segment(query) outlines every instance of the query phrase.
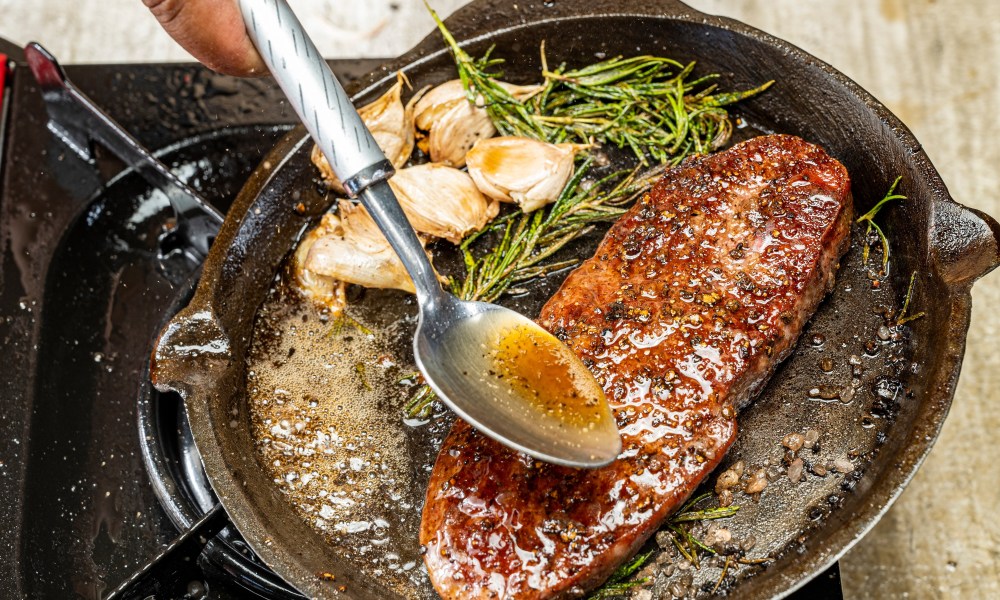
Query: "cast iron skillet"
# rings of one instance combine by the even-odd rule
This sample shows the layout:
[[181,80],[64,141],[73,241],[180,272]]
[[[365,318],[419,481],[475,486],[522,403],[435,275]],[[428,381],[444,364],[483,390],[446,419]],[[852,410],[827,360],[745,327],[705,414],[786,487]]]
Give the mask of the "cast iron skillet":
[[[1000,263],[999,226],[992,218],[955,203],[917,141],[897,118],[857,85],[827,65],[787,43],[735,21],[704,15],[674,0],[621,3],[617,0],[580,0],[512,5],[498,0],[479,0],[458,11],[446,24],[475,56],[493,44],[508,58],[507,79],[517,82],[536,78],[538,42],[545,39],[550,63],[589,64],[597,53],[631,55],[647,53],[698,61],[700,71],[723,73],[723,88],[747,88],[773,78],[778,82],[769,92],[740,106],[741,115],[760,130],[796,134],[823,146],[849,168],[859,213],[876,201],[897,175],[903,175],[909,200],[886,213],[885,222],[892,244],[893,269],[884,297],[896,305],[910,273],[917,272],[925,318],[912,322],[912,336],[903,345],[905,372],[895,393],[880,398],[894,417],[860,458],[866,469],[846,478],[828,506],[799,506],[796,491],[777,486],[755,515],[766,528],[754,530],[766,538],[769,529],[800,533],[779,552],[777,562],[737,585],[740,598],[784,597],[838,558],[878,520],[912,476],[934,442],[953,398],[969,324],[971,284]],[[244,390],[245,364],[254,318],[285,257],[304,228],[326,210],[330,202],[316,192],[308,156],[310,144],[300,128],[282,140],[248,182],[232,208],[208,258],[195,298],[164,330],[154,352],[153,379],[158,388],[176,390],[184,397],[194,436],[215,491],[237,527],[259,556],[284,579],[310,597],[332,597],[387,598],[394,595],[331,547],[291,509],[256,461]],[[864,437],[861,423],[825,413],[803,398],[803,393],[819,376],[815,357],[804,342],[755,405],[740,417],[743,433],[731,453],[750,458],[773,447],[791,422],[805,414],[823,426],[826,446],[847,448]],[[868,279],[846,268],[832,297],[823,306],[810,327],[832,336],[855,327],[854,345],[829,344],[828,356],[844,366],[872,331],[855,323],[871,318],[873,295],[851,288],[865,286]],[[421,86],[455,77],[452,63],[436,33],[395,62],[363,79],[355,99],[369,102],[390,84],[399,68]],[[871,402],[867,386],[858,402]]]

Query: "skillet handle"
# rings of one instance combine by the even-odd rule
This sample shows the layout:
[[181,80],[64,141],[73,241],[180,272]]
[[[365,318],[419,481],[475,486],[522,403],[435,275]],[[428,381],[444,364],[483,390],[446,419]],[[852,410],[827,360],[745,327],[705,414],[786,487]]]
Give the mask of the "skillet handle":
[[1000,224],[992,217],[978,210],[950,201],[936,203],[933,214],[931,235],[932,243],[931,254],[932,260],[946,282],[950,284],[971,283],[988,273],[1000,265]]

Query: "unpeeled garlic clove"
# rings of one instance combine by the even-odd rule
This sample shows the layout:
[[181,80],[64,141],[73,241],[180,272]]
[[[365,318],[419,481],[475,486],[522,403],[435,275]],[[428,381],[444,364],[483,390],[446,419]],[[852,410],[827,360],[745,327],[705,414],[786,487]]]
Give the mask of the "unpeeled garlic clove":
[[[389,288],[415,292],[413,283],[400,260],[364,207],[343,201],[339,207],[339,216],[326,215],[316,231],[317,235],[312,240],[313,231],[304,240],[311,242],[306,250],[300,246],[296,253],[296,273],[301,287],[315,280],[324,283],[335,281],[358,284],[370,288]],[[317,277],[328,278],[323,281]]]
[[326,185],[340,195],[345,195],[346,193],[338,177],[336,176],[324,154],[318,145],[314,144],[311,151],[310,156],[311,162],[317,167],[320,172],[321,178]]
[[468,233],[480,230],[498,214],[499,204],[494,200],[487,200],[478,189],[471,177],[466,173],[441,164],[430,163],[398,170],[388,181],[410,223],[417,232],[445,239],[457,245]]
[[441,119],[428,135],[426,150],[433,161],[455,167],[465,166],[467,153],[477,141],[492,137],[497,131],[488,113],[483,109],[475,107],[472,103],[463,100],[455,103],[443,114]]
[[468,172],[482,193],[497,200],[517,203],[526,214],[557,200],[572,174],[576,154],[590,146],[578,144],[553,144],[522,137],[499,137],[481,140],[474,145],[467,155]]
[[[380,148],[395,168],[401,168],[409,159],[415,145],[414,110],[416,103],[420,100],[421,94],[417,94],[404,106],[401,97],[404,82],[408,84],[404,74],[400,71],[397,75],[397,82],[379,99],[357,110]],[[311,153],[312,162],[318,167],[325,182],[338,193],[344,193],[342,184],[334,173],[322,151],[315,144]]]
[[[430,156],[432,161],[455,167],[463,167],[466,163],[466,154],[478,140],[491,138],[497,131],[481,99],[475,103],[470,102],[461,80],[454,79],[429,90],[414,106],[414,121],[418,129],[430,132],[422,147]],[[499,82],[516,100],[522,101],[541,90],[541,85],[523,86]]]
[[414,121],[417,128],[428,132],[457,101],[467,99],[465,90],[460,80],[455,79],[436,86],[427,91],[415,105],[414,114]]
[[306,268],[307,259],[316,241],[328,236],[339,237],[343,235],[340,219],[331,213],[327,213],[322,218],[320,223],[303,237],[293,256],[293,271],[299,291],[317,303],[327,307],[334,311],[341,311],[346,304],[345,285],[343,281],[339,281],[331,277],[325,276]]

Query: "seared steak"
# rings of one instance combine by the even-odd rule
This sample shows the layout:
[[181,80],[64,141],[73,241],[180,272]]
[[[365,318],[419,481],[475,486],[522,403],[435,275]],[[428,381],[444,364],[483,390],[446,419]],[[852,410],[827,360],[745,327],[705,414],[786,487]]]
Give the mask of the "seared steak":
[[503,447],[459,420],[442,447],[429,483],[421,530],[426,562],[434,586],[445,599],[574,597],[597,585],[645,542],[718,464],[736,436],[736,413],[759,391],[779,361],[788,354],[805,323],[832,285],[838,262],[848,245],[852,206],[846,169],[820,148],[793,136],[774,135],[756,138],[714,155],[692,158],[670,172],[611,228],[594,256],[574,271],[542,310],[539,322],[574,349],[602,384],[614,410],[623,440],[623,452],[613,464],[599,470],[578,470],[544,464]]

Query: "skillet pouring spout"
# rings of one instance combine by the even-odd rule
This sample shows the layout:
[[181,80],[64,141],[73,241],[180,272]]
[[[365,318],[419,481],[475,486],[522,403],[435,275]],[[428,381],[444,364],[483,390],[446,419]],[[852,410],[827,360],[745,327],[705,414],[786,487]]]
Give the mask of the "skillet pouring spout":
[[191,310],[190,307],[173,318],[162,331],[156,343],[151,360],[151,377],[153,385],[160,391],[175,391],[186,397],[194,390],[214,386],[220,375],[229,365],[232,359],[230,342],[213,313],[206,310]]
[[937,203],[933,214],[932,229],[933,240],[932,249],[932,256],[945,281],[951,284],[971,283],[987,274],[1000,265],[1000,224],[992,217],[980,211],[951,201]]

